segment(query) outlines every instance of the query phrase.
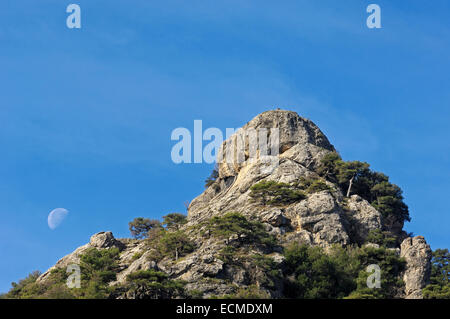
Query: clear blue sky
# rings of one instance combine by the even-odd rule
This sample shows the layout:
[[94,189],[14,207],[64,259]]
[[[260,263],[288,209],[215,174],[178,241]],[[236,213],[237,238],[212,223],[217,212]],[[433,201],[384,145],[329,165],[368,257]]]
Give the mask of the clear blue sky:
[[[277,107],[293,110],[313,120],[324,132],[346,160],[368,161],[374,169],[384,172],[403,189],[413,218],[405,230],[425,236],[432,248],[449,247],[450,135],[450,4],[449,0],[371,1],[354,0],[266,1],[229,0],[225,1],[172,1],[2,0],[0,8],[0,291],[8,290],[10,283],[37,269],[44,271],[61,257],[88,241],[90,236],[98,231],[111,230],[118,237],[128,236],[127,222],[137,216],[160,217],[172,211],[186,212],[183,203],[200,194],[212,166],[196,164],[176,165],[170,160],[171,130],[180,126],[192,129],[194,119],[202,119],[205,127],[240,127],[260,112]],[[367,4],[378,3],[382,9],[382,30],[370,30],[365,26]],[[66,26],[66,5],[76,3],[82,7],[82,30],[69,30]],[[68,208],[70,215],[60,227],[52,231],[47,225],[47,214],[56,207]]]

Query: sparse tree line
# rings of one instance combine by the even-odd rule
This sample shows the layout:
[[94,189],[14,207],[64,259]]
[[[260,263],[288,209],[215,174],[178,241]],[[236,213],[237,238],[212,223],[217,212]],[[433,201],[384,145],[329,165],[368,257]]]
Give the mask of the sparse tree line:
[[354,193],[365,199],[374,207],[386,218],[393,218],[402,222],[406,221],[410,221],[409,211],[408,207],[404,202],[401,188],[389,181],[389,177],[382,173],[370,170],[370,164],[357,161],[343,161],[337,153],[328,153],[322,160],[317,170],[318,174],[339,187],[344,194],[348,197]]
[[386,223],[392,223],[397,222],[402,224],[406,221],[410,221],[409,208],[404,202],[401,188],[389,181],[389,177],[384,174],[370,170],[369,164],[357,161],[344,162],[337,153],[329,153],[322,160],[316,171],[320,178],[301,178],[297,182],[288,184],[271,181],[264,181],[254,184],[250,189],[250,196],[254,202],[258,202],[262,205],[268,205],[279,206],[288,205],[305,199],[309,194],[326,190],[332,191],[334,189],[329,184],[330,181],[335,187],[339,188],[346,197],[356,194],[365,199],[382,214]]

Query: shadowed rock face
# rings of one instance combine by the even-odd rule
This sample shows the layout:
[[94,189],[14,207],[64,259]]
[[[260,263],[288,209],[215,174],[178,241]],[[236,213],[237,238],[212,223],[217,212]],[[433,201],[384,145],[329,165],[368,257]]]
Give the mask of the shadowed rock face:
[[[187,282],[187,288],[202,291],[205,297],[212,295],[222,295],[234,292],[233,288],[223,282],[203,279],[224,279],[241,288],[258,281],[261,275],[255,267],[250,264],[239,267],[231,266],[219,258],[218,253],[225,247],[235,245],[239,238],[231,238],[224,240],[197,237],[189,232],[190,226],[194,226],[215,216],[220,216],[228,212],[238,212],[253,220],[259,220],[269,232],[276,237],[281,244],[297,243],[320,246],[326,248],[335,245],[364,244],[370,231],[382,228],[383,222],[381,214],[364,199],[356,195],[346,198],[330,181],[325,182],[331,189],[309,194],[303,200],[281,206],[264,206],[251,200],[250,187],[261,181],[271,181],[287,183],[295,182],[302,178],[319,178],[316,170],[322,158],[327,154],[336,150],[315,124],[294,112],[278,110],[265,112],[257,116],[243,127],[243,131],[265,129],[267,148],[271,148],[274,136],[270,129],[277,128],[279,144],[277,149],[268,153],[272,163],[277,163],[268,169],[267,161],[261,156],[251,157],[251,144],[244,142],[243,161],[220,162],[218,166],[219,178],[200,195],[192,201],[188,209],[188,224],[184,226],[196,247],[195,251],[176,262],[166,258],[158,262],[149,261],[153,249],[147,246],[143,240],[115,239],[111,232],[102,232],[92,236],[90,243],[81,247],[62,259],[53,267],[39,278],[41,282],[46,280],[49,271],[55,267],[63,268],[70,264],[79,262],[79,256],[89,248],[108,249],[115,246],[121,249],[117,281],[110,284],[124,283],[128,274],[136,271],[154,269],[165,272],[172,279],[180,279]],[[429,279],[431,250],[422,237],[406,238],[401,245],[401,256],[407,260],[407,268],[404,275],[406,298],[421,298],[421,290]],[[222,144],[219,156],[231,149],[241,133],[238,132]],[[258,252],[271,256],[275,263],[281,264],[284,258],[275,247],[273,251]],[[282,297],[279,289],[271,292],[271,297]],[[399,242],[404,238],[399,235]],[[119,298],[128,298],[124,295]]]
[[352,195],[348,201],[348,208],[352,215],[352,220],[349,226],[350,231],[353,235],[354,241],[360,244],[364,243],[368,236],[371,230],[382,229],[382,217],[380,213],[364,199],[357,195]]

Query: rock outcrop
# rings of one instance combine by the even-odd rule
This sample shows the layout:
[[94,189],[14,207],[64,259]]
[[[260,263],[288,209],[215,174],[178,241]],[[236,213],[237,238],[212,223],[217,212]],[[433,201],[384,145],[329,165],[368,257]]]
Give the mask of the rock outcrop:
[[293,228],[293,233],[302,233],[304,237],[307,237],[311,239],[309,243],[326,247],[333,244],[347,245],[350,240],[344,225],[344,217],[342,209],[339,205],[337,200],[328,190],[323,192],[315,193],[311,195],[305,200],[286,208],[286,215],[291,221]]
[[[326,192],[311,195],[304,201],[279,209],[261,207],[250,199],[250,186],[262,181],[272,181],[286,183],[290,183],[298,180],[302,177],[309,178],[318,176],[314,169],[325,155],[335,150],[326,137],[314,123],[298,116],[295,112],[279,110],[264,112],[245,125],[242,129],[225,141],[219,153],[219,162],[229,148],[237,148],[237,139],[242,138],[243,132],[266,130],[268,135],[272,127],[278,129],[279,148],[269,161],[273,166],[268,170],[267,158],[249,156],[251,145],[244,141],[244,158],[240,162],[238,156],[234,156],[232,161],[224,160],[219,163],[219,177],[214,184],[190,203],[188,217],[191,224],[231,211],[241,213],[252,218],[261,216],[263,220],[267,220],[275,233],[284,234],[289,228],[298,234],[288,234],[292,238],[298,236],[311,243],[326,246],[333,244],[349,244],[349,238],[344,226],[343,211],[340,206],[343,197],[340,191]],[[267,137],[266,150],[273,149],[274,141]]]
[[53,269],[58,268],[65,268],[72,264],[79,264],[80,260],[80,256],[84,253],[90,248],[106,249],[109,248],[116,247],[123,250],[127,246],[123,243],[114,238],[112,232],[100,232],[91,236],[89,243],[78,248],[75,251],[59,260],[54,266],[49,269],[44,273],[36,280],[39,282],[45,282],[48,278],[48,276]]
[[402,242],[400,256],[404,258],[407,263],[406,270],[403,277],[403,280],[405,284],[405,299],[422,299],[422,290],[428,283],[430,277],[432,252],[430,247],[422,236],[418,236],[413,238],[407,238]]
[[[357,195],[345,198],[339,188],[329,181],[325,181],[327,189],[311,192],[302,200],[276,207],[263,205],[251,199],[251,187],[261,181],[271,181],[289,184],[303,179],[320,179],[317,169],[323,157],[336,150],[315,124],[294,112],[278,110],[265,112],[257,116],[221,145],[218,161],[218,178],[200,195],[191,202],[188,209],[188,223],[183,227],[196,243],[196,250],[176,262],[169,259],[151,261],[152,248],[145,245],[144,241],[115,239],[111,232],[103,232],[92,236],[90,243],[81,247],[62,259],[53,267],[39,278],[40,283],[45,281],[51,269],[77,263],[81,254],[91,247],[101,249],[120,248],[120,268],[114,285],[124,283],[128,274],[141,270],[155,269],[164,272],[171,278],[185,281],[188,289],[201,291],[204,297],[234,293],[235,288],[257,283],[258,288],[264,279],[261,270],[246,262],[238,266],[225,262],[217,253],[226,247],[236,247],[241,238],[231,237],[224,240],[199,238],[189,233],[191,228],[216,216],[221,216],[228,212],[237,212],[252,220],[260,221],[269,233],[275,236],[283,246],[294,242],[327,248],[333,245],[366,245],[379,246],[365,242],[371,230],[384,230],[386,223],[380,213],[364,199]],[[420,298],[422,289],[428,280],[430,272],[430,248],[422,237],[406,238],[401,245],[401,256],[407,260],[407,268],[404,274],[406,298]],[[256,251],[252,253],[263,253],[277,264],[283,264],[283,259],[278,246],[271,251]],[[267,151],[255,150],[244,134],[249,131],[258,133],[258,145]],[[283,297],[278,286],[268,294],[273,297]],[[397,224],[392,234],[401,233],[403,224]],[[242,155],[235,151],[240,139],[243,146]],[[227,153],[231,155],[231,160],[222,160]],[[131,297],[124,293],[121,298]]]
[[115,239],[112,233],[113,232],[99,232],[91,237],[89,245],[92,247],[99,248],[104,248],[119,247],[123,246],[123,244]]

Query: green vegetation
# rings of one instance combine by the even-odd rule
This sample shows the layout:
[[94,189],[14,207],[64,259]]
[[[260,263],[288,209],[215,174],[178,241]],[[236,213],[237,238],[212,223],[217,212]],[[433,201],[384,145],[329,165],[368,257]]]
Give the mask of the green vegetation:
[[181,226],[187,223],[187,217],[184,215],[180,213],[172,213],[163,217],[163,221],[162,225],[164,225],[167,229],[174,230],[179,230]]
[[[338,246],[328,249],[327,253],[321,248],[294,244],[284,249],[284,260],[282,264],[276,263],[270,255],[251,254],[246,245],[239,248],[227,246],[220,251],[219,256],[226,264],[247,269],[250,281],[249,286],[237,289],[235,294],[223,296],[221,298],[269,298],[268,292],[283,288],[283,297],[293,298],[396,298],[404,285],[399,277],[405,266],[404,260],[398,257],[394,251],[384,248],[379,248],[350,246],[345,248]],[[69,289],[66,285],[68,275],[64,269],[54,269],[45,283],[37,284],[38,272],[33,273],[18,283],[14,283],[12,290],[4,298],[107,298],[125,293],[127,297],[142,298],[203,298],[202,291],[185,291],[183,282],[169,279],[167,274],[154,270],[138,271],[128,275],[125,284],[110,288],[109,283],[115,280],[118,266],[118,249],[99,249],[91,248],[80,256],[80,266],[82,278],[80,289]],[[433,263],[432,284],[424,289],[424,297],[429,298],[449,298],[449,250],[439,250],[434,253]],[[222,226],[210,230],[215,236],[226,236],[237,234],[248,236],[249,231],[255,224],[234,213],[228,213],[217,224]],[[181,234],[178,230],[174,232],[163,231],[161,236],[173,234],[174,242],[163,236],[159,242],[163,243],[168,242],[165,250],[157,248],[174,258],[174,249],[178,249],[180,253],[184,251],[179,242]],[[368,265],[377,264],[381,270],[381,288],[367,288],[367,279],[370,273],[366,272]],[[226,281],[216,278],[208,278],[211,282],[225,283]],[[232,230],[222,228],[223,224],[231,226]],[[252,241],[258,241],[258,235],[253,235]]]
[[292,184],[296,189],[302,190],[307,193],[310,194],[323,191],[332,191],[333,189],[329,186],[328,186],[324,180],[316,178],[309,178],[301,177],[298,181]]
[[349,197],[353,186],[358,183],[360,179],[363,179],[369,170],[369,164],[364,162],[354,161],[347,162],[343,161],[337,153],[328,153],[322,160],[320,165],[317,170],[320,175],[329,180],[340,186],[343,192],[347,193],[347,197]]
[[161,231],[167,230],[170,231],[178,231],[181,227],[183,225],[187,223],[187,217],[180,213],[170,213],[170,214],[163,216],[163,223],[158,220],[145,218],[141,217],[135,218],[133,221],[129,222],[129,228],[132,236],[137,239],[141,239],[154,237],[158,237]]
[[197,290],[198,289],[193,289],[189,291],[188,296],[189,299],[202,299],[203,297],[203,291]]
[[[149,246],[155,249],[154,253],[152,257],[155,260],[160,260],[166,257],[174,258],[175,260],[193,251],[195,247],[188,237],[185,232],[180,229],[182,225],[186,224],[187,220],[185,215],[178,213],[171,213],[163,217],[163,222],[140,217],[135,219],[129,223],[130,229],[132,236],[139,239],[146,238]],[[136,255],[136,259],[140,257]]]
[[262,223],[255,221],[250,221],[244,216],[238,213],[230,212],[222,216],[216,216],[209,220],[205,225],[205,232],[209,233],[210,236],[223,238],[227,239],[233,236],[236,236],[238,240],[261,245],[271,246],[275,245],[276,241],[274,237],[267,233]]
[[40,292],[38,287],[36,283],[37,278],[42,274],[38,271],[34,271],[25,278],[21,280],[17,283],[12,281],[12,287],[8,293],[3,296],[4,298],[13,299],[19,299],[17,298],[24,299],[33,298],[36,294]]
[[389,232],[383,232],[383,231],[379,229],[375,229],[370,231],[366,239],[366,243],[372,243],[377,244],[380,246],[391,248],[391,247],[395,247],[397,240],[396,238],[391,236]]
[[[362,248],[349,248],[335,247],[327,254],[319,247],[302,246],[294,244],[285,250],[286,266],[285,277],[294,279],[286,281],[284,295],[289,298],[324,299],[344,298],[348,296],[348,298],[394,298],[402,285],[399,275],[404,268],[405,264],[404,260],[400,259],[395,253],[384,248],[377,249],[368,247]],[[378,265],[381,269],[381,288],[367,289],[367,278],[370,274],[366,272],[366,267],[373,264]]]
[[28,299],[30,298],[69,299],[77,298],[90,299],[101,299],[108,298],[112,291],[108,284],[116,279],[116,274],[118,267],[118,261],[119,251],[117,248],[98,250],[95,248],[90,248],[83,253],[80,257],[81,283],[81,288],[77,288],[69,289],[66,284],[69,275],[65,269],[59,268],[53,269],[44,283],[37,283],[36,281],[40,274],[39,272],[34,272],[18,283],[12,283],[12,289],[4,296],[8,298]]
[[[139,217],[130,222],[130,231],[135,238],[145,238],[153,260],[171,259],[175,262],[197,249],[191,236],[206,236],[218,238],[218,242],[228,243],[215,256],[225,263],[221,277],[203,278],[210,283],[227,285],[234,293],[220,298],[268,298],[272,295],[293,298],[333,299],[338,298],[356,299],[375,298],[395,298],[400,295],[403,288],[401,275],[405,268],[405,262],[395,251],[387,248],[395,245],[395,240],[389,232],[374,230],[369,233],[367,242],[378,244],[381,248],[351,246],[345,247],[337,246],[326,249],[296,244],[282,248],[261,222],[252,220],[239,213],[231,212],[216,217],[195,226],[183,227],[187,221],[184,215],[174,212],[163,217],[163,222]],[[124,295],[129,298],[148,299],[173,298],[201,298],[205,295],[199,290],[185,291],[185,282],[170,279],[168,274],[154,269],[138,271],[129,274],[122,285],[112,286],[119,268],[119,248],[102,249],[90,248],[80,255],[81,289],[69,289],[66,284],[70,274],[61,268],[54,268],[43,283],[37,283],[40,272],[34,272],[24,279],[12,285],[11,290],[0,298],[84,298],[95,299],[110,298]],[[340,164],[333,154],[319,170],[324,177],[335,178],[336,185],[365,196],[374,196],[373,206],[379,205],[385,214],[398,216],[397,206],[389,200],[393,198],[401,201],[401,191],[389,197],[385,194],[396,191],[396,186],[389,183],[382,174],[370,172],[367,165],[353,163],[348,165]],[[307,179],[303,178],[292,184],[261,182],[252,187],[252,197],[270,205],[282,205],[300,200],[310,193],[333,190],[322,178]],[[425,299],[450,298],[450,255],[448,250],[438,250],[433,253],[433,263],[431,283],[423,291]],[[381,288],[368,288],[369,265],[377,265],[380,269]],[[240,287],[232,283],[230,274],[241,269],[247,286]],[[283,252],[284,262],[276,262],[269,254],[275,251],[275,247]],[[132,260],[140,258],[143,252],[133,255]]]
[[286,297],[291,298],[312,299],[317,298],[321,299],[340,298],[347,296],[355,287],[354,281],[345,274],[343,265],[341,265],[330,256],[324,253],[322,249],[318,247],[301,246],[295,244],[286,249],[284,254],[286,259],[286,275],[295,278],[292,280],[287,280],[285,284],[285,289],[284,293]]
[[272,181],[264,181],[254,184],[250,189],[251,191],[250,196],[254,202],[258,202],[264,205],[282,206],[291,204],[302,200],[306,198],[306,194],[310,194],[323,191],[330,191],[334,190],[323,180],[318,178],[306,178],[302,177],[296,182],[289,184]]
[[193,289],[188,292],[188,298],[191,299],[202,299],[204,295],[205,294],[201,291],[196,289]]
[[410,221],[408,206],[403,201],[402,190],[396,185],[389,182],[389,177],[381,173],[369,170],[369,164],[357,161],[347,162],[343,161],[337,153],[330,153],[323,158],[320,165],[317,170],[318,174],[337,185],[348,197],[352,194],[356,194],[367,200],[373,206],[388,220],[401,222]]
[[142,257],[143,253],[141,252],[136,252],[132,257],[131,261],[132,260],[133,261],[137,260]]
[[195,247],[194,243],[190,240],[184,231],[168,231],[163,229],[153,236],[148,239],[148,246],[154,249],[153,254],[151,258],[156,261],[159,261],[166,257],[173,259],[176,261],[180,258],[194,251]]
[[[395,298],[403,288],[403,282],[399,275],[405,270],[406,263],[404,259],[397,256],[395,252],[383,247],[379,248],[363,247],[356,256],[362,267],[356,280],[357,285],[357,289],[350,294],[349,298],[354,299],[386,299]],[[366,267],[370,265],[378,265],[381,270],[381,288],[367,288],[367,280],[371,273],[366,272]]]
[[108,284],[112,281],[116,280],[116,274],[118,270],[119,250],[118,248],[114,248],[99,250],[95,248],[89,248],[80,258],[81,280],[81,289],[74,289],[74,291],[78,297],[92,299],[102,299],[107,298],[112,291]]
[[139,217],[132,220],[134,221],[129,222],[129,229],[132,236],[133,237],[137,239],[142,239],[148,236],[149,231],[153,229],[162,227],[160,222],[161,221],[148,219],[148,218]]
[[255,201],[259,201],[263,205],[275,205],[279,206],[286,205],[305,199],[307,197],[303,191],[296,189],[291,185],[284,183],[279,183],[272,181],[264,181],[254,185],[250,188],[251,192],[250,194],[251,198]]
[[263,278],[259,280],[261,286],[270,290],[276,290],[276,283],[281,281],[283,277],[283,274],[278,264],[271,257],[263,255],[254,255],[250,258],[252,258],[252,268],[253,266],[256,273],[260,271],[264,274]]
[[170,299],[176,297],[180,297],[184,295],[184,283],[180,281],[168,279],[168,276],[164,273],[152,269],[150,270],[133,272],[127,276],[126,283],[124,286],[128,293],[132,293],[135,298],[144,299]]
[[[146,238],[148,247],[153,249],[152,259],[156,261],[162,260],[163,258],[168,257],[177,260],[181,257],[191,252],[195,249],[195,245],[190,241],[188,235],[180,228],[188,222],[186,216],[180,213],[171,213],[163,217],[163,222],[140,217],[135,219],[129,223],[132,236],[139,239]],[[133,256],[133,260],[138,258],[141,256]]]
[[205,188],[207,188],[214,184],[217,179],[219,176],[218,168],[217,165],[216,165],[211,173],[211,174],[205,181]]
[[165,232],[161,237],[158,247],[161,253],[165,256],[170,256],[178,260],[178,258],[187,254],[193,251],[195,247],[193,243],[189,240],[184,232],[180,231],[174,232]]
[[237,255],[237,250],[235,247],[231,246],[226,246],[220,250],[218,255],[217,257],[225,263],[229,264],[233,264],[234,263],[234,259]]
[[[75,298],[82,299],[105,299],[124,292],[130,292],[137,295],[141,298],[171,298],[184,295],[184,283],[180,281],[170,280],[166,274],[153,270],[136,272],[129,275],[124,285],[111,287],[110,283],[116,280],[116,275],[118,271],[119,250],[115,248],[105,249],[88,248],[80,257],[81,287],[69,289],[67,285],[67,280],[70,273],[66,273],[65,269],[59,268],[53,269],[44,283],[37,283],[36,279],[40,276],[40,272],[34,272],[18,283],[13,283],[10,291],[2,297],[7,298],[21,299],[30,298],[71,299]],[[161,250],[168,254],[176,254],[177,249],[180,254],[186,252],[185,239],[180,239],[183,235],[178,232],[167,233],[161,239]],[[135,254],[134,258],[139,258]]]
[[450,299],[450,254],[448,249],[438,249],[433,252],[432,264],[432,268],[430,280],[430,284],[423,289],[423,294],[424,298],[429,299]]
[[221,296],[220,298],[223,299],[269,299],[270,295],[266,292],[261,290],[260,288],[255,285],[251,285],[246,287],[238,289],[238,291],[234,294]]

